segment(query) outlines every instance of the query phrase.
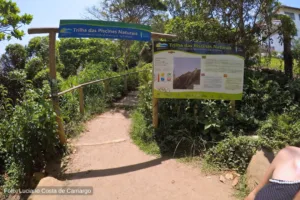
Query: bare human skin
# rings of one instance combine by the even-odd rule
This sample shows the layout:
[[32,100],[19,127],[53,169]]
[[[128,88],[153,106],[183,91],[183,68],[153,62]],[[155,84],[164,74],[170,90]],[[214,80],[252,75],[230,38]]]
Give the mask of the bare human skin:
[[[271,178],[273,179],[289,181],[296,181],[300,180],[300,148],[289,146],[280,151],[274,159],[266,173],[261,182],[245,199],[246,200],[254,200],[257,193],[268,183]],[[300,200],[300,190],[295,197],[294,200]]]

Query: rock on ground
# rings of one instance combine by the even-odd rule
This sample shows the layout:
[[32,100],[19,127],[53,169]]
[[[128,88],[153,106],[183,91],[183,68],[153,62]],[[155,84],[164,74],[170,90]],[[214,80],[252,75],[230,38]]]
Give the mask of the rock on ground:
[[265,149],[263,150],[257,151],[255,155],[252,158],[248,166],[246,174],[247,182],[248,187],[251,192],[260,182],[264,176],[271,163],[274,158],[274,153],[266,150]]

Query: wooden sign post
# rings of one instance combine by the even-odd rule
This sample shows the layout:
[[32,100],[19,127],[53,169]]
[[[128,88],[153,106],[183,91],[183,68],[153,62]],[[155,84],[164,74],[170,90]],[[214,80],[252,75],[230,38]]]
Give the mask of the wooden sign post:
[[[162,38],[165,39],[174,39],[178,36],[176,35],[169,34],[153,33],[152,31],[152,54],[153,58],[152,63],[152,77],[153,81],[152,86],[152,92],[154,93],[154,58],[154,41]],[[158,108],[158,104],[159,100],[153,96],[152,99],[152,117],[153,127],[156,128],[158,127],[159,120],[158,117],[159,110]]]
[[[56,120],[58,124],[58,131],[59,137],[61,144],[65,144],[66,142],[66,138],[63,125],[63,122],[60,116],[61,116],[59,105],[58,93],[58,89],[56,75],[56,64],[55,53],[56,35],[59,31],[59,28],[29,28],[28,31],[29,34],[49,34],[49,64],[50,74],[51,96],[53,104],[53,107],[56,114]],[[176,38],[176,35],[165,34],[152,32],[150,33],[150,37],[153,39],[166,38]],[[84,115],[84,104],[83,91],[82,86],[80,89],[79,87],[80,105],[80,113]],[[157,127],[158,121],[158,109],[157,105],[158,99],[153,99],[153,101],[155,101],[156,108],[153,112],[153,116],[156,116],[154,121],[155,127]],[[137,38],[133,38],[131,39],[138,40],[148,40],[148,36],[143,32],[140,32],[145,34],[139,34],[138,39]],[[125,92],[127,89],[127,83],[125,85]],[[68,33],[64,31],[61,33],[65,34]],[[125,81],[127,82],[127,78],[127,76]],[[108,91],[108,86],[106,88]],[[105,23],[103,22],[98,22],[101,23]]]
[[[156,128],[158,127],[158,98],[155,98],[153,95],[152,100],[152,116],[153,120],[152,118],[153,127]],[[153,79],[152,86],[152,93],[154,93],[154,78],[155,80],[154,69],[154,42],[152,39],[152,58],[153,56],[152,65],[152,81]]]
[[37,28],[35,29],[29,29],[28,32],[29,34],[33,34],[48,33],[49,35],[49,64],[50,76],[51,96],[54,110],[56,114],[56,120],[58,124],[58,131],[59,137],[61,144],[65,144],[66,142],[66,138],[63,126],[63,122],[60,116],[61,116],[60,112],[58,94],[58,89],[56,75],[56,65],[55,52],[56,34],[59,30],[56,28]]

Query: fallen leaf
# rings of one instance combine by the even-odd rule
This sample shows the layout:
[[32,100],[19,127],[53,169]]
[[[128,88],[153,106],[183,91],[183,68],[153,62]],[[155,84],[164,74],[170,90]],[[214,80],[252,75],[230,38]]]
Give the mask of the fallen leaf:
[[241,175],[239,173],[235,172],[233,172],[233,175],[236,177],[240,177]]
[[221,174],[219,180],[224,183],[225,183],[225,177],[222,175]]
[[233,180],[233,178],[234,178],[232,173],[227,173],[225,176],[225,178],[229,180]]
[[175,182],[175,180],[172,180],[172,184],[176,183]]
[[238,184],[239,180],[239,177],[237,177],[233,180],[232,185],[234,187]]

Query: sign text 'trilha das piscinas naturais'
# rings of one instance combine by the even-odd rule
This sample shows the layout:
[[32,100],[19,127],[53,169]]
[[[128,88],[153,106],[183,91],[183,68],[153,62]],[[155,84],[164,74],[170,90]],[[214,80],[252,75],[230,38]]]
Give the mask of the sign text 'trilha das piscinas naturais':
[[128,40],[147,41],[151,41],[151,27],[146,25],[134,24],[118,22],[113,22],[94,20],[61,20],[59,30],[59,38],[104,38],[117,39]]

